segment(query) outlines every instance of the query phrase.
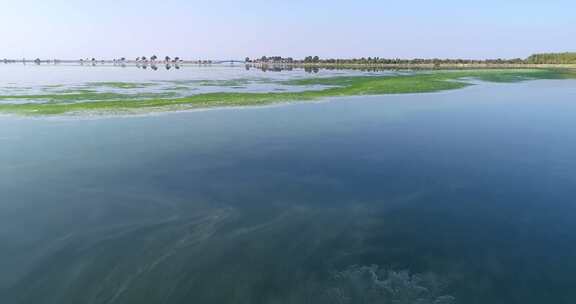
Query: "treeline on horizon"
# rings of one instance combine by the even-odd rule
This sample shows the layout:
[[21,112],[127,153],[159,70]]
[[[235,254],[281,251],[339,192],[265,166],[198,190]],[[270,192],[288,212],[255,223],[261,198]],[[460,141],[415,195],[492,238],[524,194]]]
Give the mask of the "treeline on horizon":
[[572,64],[576,63],[576,52],[566,52],[564,53],[549,53],[535,54],[527,58],[526,61],[530,63],[539,64],[545,64],[549,63],[558,64]]
[[375,65],[379,64],[414,65],[430,64],[434,65],[449,64],[576,64],[576,52],[567,52],[565,53],[549,53],[535,54],[524,59],[520,58],[508,59],[486,59],[482,60],[466,59],[441,59],[437,58],[429,59],[409,59],[370,57],[365,58],[337,59],[332,58],[328,59],[321,58],[318,56],[308,56],[300,60],[291,57],[271,56],[263,56],[257,59],[245,58],[246,63],[273,63],[296,64],[358,64]]
[[[500,58],[494,59],[441,59],[437,58],[425,59],[416,58],[412,59],[369,57],[343,59],[325,58],[321,58],[318,56],[308,56],[303,59],[295,59],[291,57],[271,56],[263,56],[257,59],[245,58],[245,63],[266,64],[318,64],[341,65],[421,65],[474,64],[516,65],[525,64],[576,64],[576,52],[566,52],[562,53],[545,53],[535,54],[523,59],[522,58],[504,59]],[[128,60],[124,57],[118,59],[106,60],[91,58],[81,59],[76,62],[83,63],[107,62],[120,63],[131,62],[142,63],[158,63],[162,62],[171,63],[191,63],[210,64],[214,62],[210,60],[200,60],[196,61],[184,60],[179,57],[172,58],[167,55],[163,61],[154,55],[148,59],[146,56],[138,57],[133,61]],[[48,63],[71,62],[74,60],[61,60],[57,59],[45,60],[38,59],[32,60],[21,59],[23,60],[8,59],[4,58],[0,62],[7,63],[25,62]]]

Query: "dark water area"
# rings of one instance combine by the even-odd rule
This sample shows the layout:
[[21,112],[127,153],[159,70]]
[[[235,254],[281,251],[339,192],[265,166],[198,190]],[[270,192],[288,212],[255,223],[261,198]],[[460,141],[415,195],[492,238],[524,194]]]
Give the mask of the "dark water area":
[[[574,303],[576,299],[576,206],[574,199],[576,180],[576,82],[547,80],[508,84],[481,84],[461,90],[431,94],[358,97],[272,107],[202,111],[148,116],[93,119],[35,119],[0,117],[0,299],[5,303],[321,303],[326,293],[338,287],[349,297],[339,303],[392,303],[385,300],[367,300],[355,292],[365,290],[350,279],[337,280],[357,270],[361,279],[367,267],[414,274],[410,283],[432,275],[439,292],[418,303]],[[433,302],[440,295],[448,295],[456,301],[446,299]]]

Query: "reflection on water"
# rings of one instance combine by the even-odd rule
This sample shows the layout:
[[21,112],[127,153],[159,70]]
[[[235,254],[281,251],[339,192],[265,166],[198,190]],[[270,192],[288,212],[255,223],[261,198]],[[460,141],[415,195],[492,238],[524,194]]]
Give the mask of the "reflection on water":
[[573,303],[576,295],[573,283],[576,270],[576,224],[573,191],[576,180],[576,141],[574,137],[576,82],[567,80],[501,84],[483,84],[461,90],[434,94],[345,98],[333,102],[238,110],[221,110],[99,120],[3,118],[0,122],[0,158],[3,164],[0,174],[0,303],[453,303]]
[[[114,60],[113,62],[83,60],[79,62],[62,62],[57,60],[45,62],[39,61],[32,61],[35,65],[60,66],[81,66],[90,67],[105,66],[126,68],[133,67],[144,70],[157,70],[162,69],[169,70],[173,69],[177,70],[183,67],[196,67],[200,66],[213,68],[224,67],[243,67],[248,71],[252,69],[264,72],[281,72],[299,70],[303,71],[309,74],[316,74],[323,70],[330,71],[355,70],[365,72],[378,72],[400,70],[406,69],[391,68],[374,66],[314,66],[301,65],[281,64],[252,64],[254,63],[241,64],[237,62],[230,62],[214,63],[206,61],[198,63],[170,62],[160,61],[156,62],[128,61],[119,61]],[[11,61],[4,59],[3,64],[22,64],[26,65],[26,62]]]
[[[181,68],[181,64],[173,64],[167,63],[162,65],[154,64],[143,64],[137,63],[135,66],[140,69],[141,69],[145,70],[149,68],[152,70],[156,71],[160,68],[158,67],[162,67],[166,70],[170,70],[173,69],[178,70]],[[120,64],[116,66],[119,66],[124,68],[128,65],[124,64]]]

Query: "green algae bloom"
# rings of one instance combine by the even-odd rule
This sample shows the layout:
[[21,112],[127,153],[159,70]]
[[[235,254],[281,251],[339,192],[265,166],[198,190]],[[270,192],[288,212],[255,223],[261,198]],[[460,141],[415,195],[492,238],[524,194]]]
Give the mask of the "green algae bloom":
[[[311,78],[286,81],[282,84],[300,86],[323,85],[328,87],[321,90],[309,90],[297,92],[286,92],[280,91],[257,93],[232,93],[226,92],[206,93],[188,96],[179,96],[173,93],[142,93],[138,94],[106,93],[88,91],[65,94],[10,96],[0,96],[0,100],[21,99],[27,100],[40,99],[50,101],[42,103],[0,103],[0,112],[24,115],[56,115],[87,112],[104,114],[165,111],[200,108],[235,106],[263,105],[283,102],[316,100],[323,98],[347,96],[422,93],[452,90],[472,85],[470,79],[492,82],[506,83],[537,79],[561,79],[576,78],[575,72],[567,70],[521,69],[516,70],[470,70],[421,72],[409,75],[375,76],[348,76],[324,78]],[[137,84],[133,86],[126,83],[99,83],[103,85],[126,88],[138,88]]]

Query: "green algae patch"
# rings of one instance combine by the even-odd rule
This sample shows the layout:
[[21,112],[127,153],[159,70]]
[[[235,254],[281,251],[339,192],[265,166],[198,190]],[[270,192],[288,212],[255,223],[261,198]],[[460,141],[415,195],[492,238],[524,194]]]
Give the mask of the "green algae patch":
[[92,82],[87,84],[88,86],[93,87],[103,87],[119,89],[133,89],[144,88],[154,86],[157,84],[153,83],[143,83],[123,82]]
[[[94,101],[117,100],[135,100],[161,98],[168,98],[178,96],[174,93],[167,92],[161,93],[143,93],[127,94],[108,92],[97,92],[89,90],[75,90],[62,93],[39,94],[29,95],[0,95],[0,101],[4,100],[35,101],[41,101],[45,103],[52,104],[74,102],[81,103],[84,101]],[[31,104],[39,105],[43,103],[36,102]],[[0,105],[0,111],[4,108]]]
[[162,88],[162,90],[167,91],[186,91],[197,90],[197,88],[190,87],[186,86],[174,86],[170,87]]
[[255,83],[273,83],[274,81],[268,78],[237,78],[235,79],[211,79],[189,80],[175,80],[163,81],[166,83],[170,83],[178,86],[181,85],[189,86],[220,87],[243,87],[250,84]]
[[[56,115],[87,112],[92,113],[123,113],[164,111],[199,108],[262,105],[284,102],[316,100],[321,98],[345,96],[420,93],[434,92],[458,89],[471,85],[470,79],[476,79],[484,81],[504,83],[515,82],[536,79],[561,79],[576,78],[574,72],[562,70],[461,70],[459,71],[442,71],[422,72],[409,75],[391,76],[355,76],[301,79],[283,82],[289,85],[325,85],[330,87],[322,90],[312,90],[297,92],[231,93],[224,92],[199,94],[185,97],[175,97],[171,95],[154,94],[150,95],[142,94],[98,93],[56,95],[46,98],[52,101],[48,103],[38,103],[0,104],[0,112],[28,115]],[[1,95],[0,99],[9,99]]]

